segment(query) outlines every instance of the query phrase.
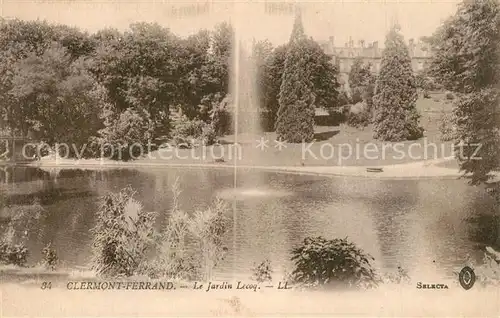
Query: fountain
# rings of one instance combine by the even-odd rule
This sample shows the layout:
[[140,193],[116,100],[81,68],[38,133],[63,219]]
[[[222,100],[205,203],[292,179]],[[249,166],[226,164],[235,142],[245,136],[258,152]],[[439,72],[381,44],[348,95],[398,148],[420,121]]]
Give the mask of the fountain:
[[[231,22],[234,32],[234,40],[232,48],[232,62],[230,76],[230,94],[233,99],[234,144],[247,145],[240,153],[244,158],[246,164],[261,165],[261,150],[253,146],[263,135],[263,130],[261,124],[259,99],[257,87],[257,69],[254,59],[249,52],[250,37],[245,38],[245,25],[252,25],[244,20],[249,18],[250,7],[249,3],[235,2],[235,19]],[[290,193],[268,187],[266,181],[257,176],[243,180],[238,180],[238,170],[242,169],[238,163],[239,158],[237,153],[234,153],[234,188],[221,191],[221,196],[227,199],[231,198],[241,200],[253,197],[280,197]],[[235,151],[240,151],[239,147],[234,147]],[[251,30],[248,30],[247,34],[251,34]]]

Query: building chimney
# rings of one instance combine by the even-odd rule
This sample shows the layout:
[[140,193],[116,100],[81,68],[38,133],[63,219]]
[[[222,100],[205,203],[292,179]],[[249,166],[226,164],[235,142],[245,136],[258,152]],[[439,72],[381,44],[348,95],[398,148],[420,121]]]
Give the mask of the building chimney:
[[353,47],[353,41],[351,35],[349,38],[349,47],[353,48],[351,47]]

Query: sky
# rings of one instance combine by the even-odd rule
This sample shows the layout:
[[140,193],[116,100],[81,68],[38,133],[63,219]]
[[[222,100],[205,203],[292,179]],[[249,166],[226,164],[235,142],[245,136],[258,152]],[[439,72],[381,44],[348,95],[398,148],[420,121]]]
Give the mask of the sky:
[[[72,0],[68,1],[56,0],[0,0],[1,16],[31,20],[38,19],[75,26],[92,32],[107,27],[125,29],[132,22],[156,22],[167,27],[180,36],[186,36],[194,33],[203,28],[212,29],[219,21],[230,20],[235,25],[242,39],[267,39],[275,45],[285,43],[289,37],[294,17],[292,1],[250,0],[123,0],[119,1],[101,0]],[[364,39],[366,44],[377,40],[382,47],[385,35],[393,20],[401,25],[401,30],[407,39],[419,37],[432,34],[441,22],[456,11],[457,0],[329,0],[317,1],[303,0],[299,2],[301,9],[305,33],[318,41],[328,40],[330,36],[334,37],[336,46],[343,46],[351,36],[355,43]]]

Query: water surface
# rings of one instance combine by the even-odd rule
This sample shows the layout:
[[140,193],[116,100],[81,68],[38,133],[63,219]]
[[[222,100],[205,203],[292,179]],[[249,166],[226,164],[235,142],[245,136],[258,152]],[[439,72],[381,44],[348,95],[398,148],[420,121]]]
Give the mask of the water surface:
[[277,272],[290,267],[290,251],[307,236],[323,236],[327,238],[340,238],[347,237],[376,259],[375,264],[379,269],[390,270],[401,266],[411,274],[423,278],[431,271],[450,277],[456,269],[462,267],[468,255],[477,257],[485,245],[496,246],[499,221],[493,216],[496,208],[491,198],[480,189],[469,186],[462,180],[414,180],[396,181],[341,177],[325,177],[266,172],[255,170],[238,170],[235,189],[233,169],[172,168],[152,169],[122,169],[97,171],[67,170],[48,172],[33,168],[16,168],[5,169],[0,175],[1,187],[7,195],[6,201],[12,204],[30,204],[36,197],[46,210],[29,233],[30,264],[39,261],[41,248],[51,241],[60,258],[68,267],[87,265],[91,254],[91,238],[89,230],[95,225],[95,216],[100,196],[130,185],[137,191],[137,199],[143,203],[145,209],[159,212],[159,223],[167,221],[172,203],[171,185],[179,178],[181,189],[180,200],[181,208],[190,213],[207,207],[218,195],[228,201],[231,208],[227,215],[236,223],[225,239],[230,253],[218,271],[218,278],[248,277],[249,270],[256,263],[269,259]]

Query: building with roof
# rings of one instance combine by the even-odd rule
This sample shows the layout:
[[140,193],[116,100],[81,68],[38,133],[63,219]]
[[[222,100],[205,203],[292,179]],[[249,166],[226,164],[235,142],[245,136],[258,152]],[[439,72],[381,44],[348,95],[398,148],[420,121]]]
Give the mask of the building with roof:
[[[334,37],[330,36],[328,41],[319,42],[325,52],[330,55],[334,64],[338,67],[342,80],[346,82],[350,71],[355,59],[361,57],[365,63],[371,63],[371,68],[373,73],[377,74],[380,70],[383,48],[380,48],[378,41],[367,43],[363,40],[354,43],[351,36],[344,46],[338,46],[335,44]],[[413,39],[409,39],[408,46],[413,70],[416,72],[423,70],[427,65],[431,57],[429,48],[427,44],[421,41],[416,41]]]

